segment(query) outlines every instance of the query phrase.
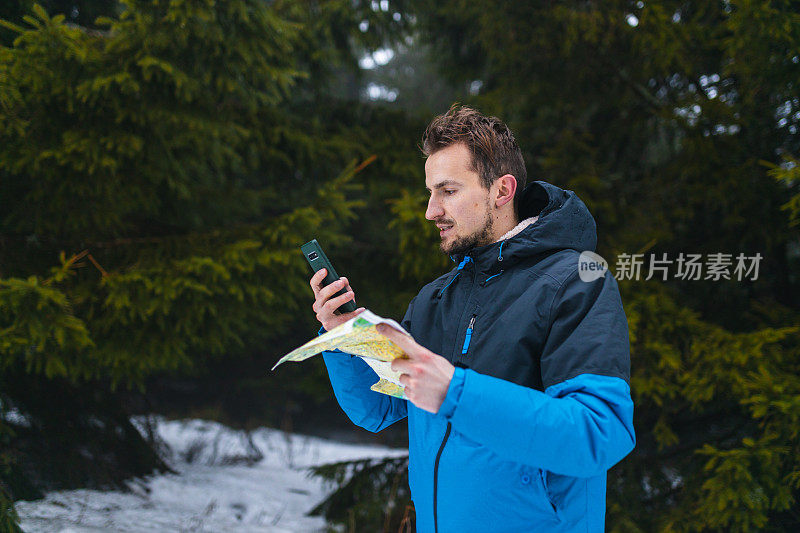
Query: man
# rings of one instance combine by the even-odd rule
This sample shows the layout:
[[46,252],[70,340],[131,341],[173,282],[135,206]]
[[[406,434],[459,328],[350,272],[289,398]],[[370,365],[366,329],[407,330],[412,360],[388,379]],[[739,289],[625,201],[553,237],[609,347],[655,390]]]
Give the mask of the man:
[[[391,364],[400,373],[408,401],[369,391],[377,377],[361,359],[329,353],[323,355],[337,401],[354,423],[375,433],[408,415],[409,439],[409,482],[416,511],[417,529],[422,532],[505,531],[604,531],[606,471],[634,448],[635,440],[629,383],[629,348],[627,322],[615,279],[610,275],[583,282],[578,269],[580,252],[596,249],[596,225],[585,205],[575,194],[538,180],[525,188],[526,172],[520,149],[507,125],[467,107],[454,107],[431,122],[424,135],[426,187],[431,192],[426,215],[440,229],[441,249],[458,263],[452,271],[425,286],[412,301],[401,324],[412,337],[386,326],[381,331],[409,356]],[[312,278],[317,318],[327,330],[358,314],[333,315],[335,308],[355,297],[345,278],[322,289],[323,271]],[[348,293],[330,298],[344,286]]]

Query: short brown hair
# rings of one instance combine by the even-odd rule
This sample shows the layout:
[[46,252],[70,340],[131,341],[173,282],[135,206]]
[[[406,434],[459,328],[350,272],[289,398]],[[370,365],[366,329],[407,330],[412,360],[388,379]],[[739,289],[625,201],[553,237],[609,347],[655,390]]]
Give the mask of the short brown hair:
[[467,146],[472,156],[471,170],[477,172],[484,188],[489,189],[496,179],[506,174],[512,174],[517,179],[517,189],[514,200],[515,213],[519,214],[519,199],[526,184],[527,174],[521,151],[510,128],[496,117],[487,117],[476,110],[456,103],[445,113],[434,118],[428,126],[423,136],[421,150],[427,158],[442,149],[455,144],[462,143]]

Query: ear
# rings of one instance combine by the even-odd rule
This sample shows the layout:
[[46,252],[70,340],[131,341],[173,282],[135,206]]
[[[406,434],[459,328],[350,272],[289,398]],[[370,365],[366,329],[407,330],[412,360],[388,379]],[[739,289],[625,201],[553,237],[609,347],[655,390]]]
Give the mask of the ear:
[[495,203],[498,208],[511,202],[512,202],[516,192],[517,186],[517,180],[512,174],[505,174],[496,180],[493,188],[496,188]]

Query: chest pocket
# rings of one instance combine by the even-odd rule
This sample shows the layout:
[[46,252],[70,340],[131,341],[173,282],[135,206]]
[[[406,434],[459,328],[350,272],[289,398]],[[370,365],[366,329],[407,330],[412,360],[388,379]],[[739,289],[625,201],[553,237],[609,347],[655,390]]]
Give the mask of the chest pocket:
[[461,320],[453,346],[452,355],[450,359],[451,363],[462,363],[469,368],[470,364],[470,354],[473,348],[473,340],[476,339],[479,333],[481,311],[480,304],[474,304],[468,312],[464,313],[464,318]]

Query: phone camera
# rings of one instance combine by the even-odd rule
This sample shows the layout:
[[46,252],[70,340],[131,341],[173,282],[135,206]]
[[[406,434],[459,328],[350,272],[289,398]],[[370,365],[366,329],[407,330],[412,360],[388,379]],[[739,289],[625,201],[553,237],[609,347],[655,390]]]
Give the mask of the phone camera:
[[317,252],[312,252],[308,254],[309,261],[310,260],[312,261],[318,258],[318,256]]

